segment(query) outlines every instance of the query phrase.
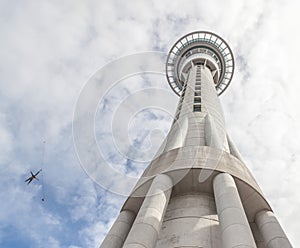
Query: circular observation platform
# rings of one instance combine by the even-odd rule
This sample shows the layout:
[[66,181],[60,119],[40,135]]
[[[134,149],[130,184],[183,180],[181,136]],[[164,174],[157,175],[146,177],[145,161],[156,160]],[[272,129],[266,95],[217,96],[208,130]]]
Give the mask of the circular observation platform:
[[197,31],[188,34],[179,39],[172,47],[168,55],[166,65],[166,73],[168,82],[175,93],[180,96],[187,75],[193,63],[195,65],[201,64],[206,65],[211,70],[216,89],[218,95],[220,95],[226,90],[230,83],[234,72],[234,59],[232,51],[226,42],[219,36],[213,33],[205,31]]

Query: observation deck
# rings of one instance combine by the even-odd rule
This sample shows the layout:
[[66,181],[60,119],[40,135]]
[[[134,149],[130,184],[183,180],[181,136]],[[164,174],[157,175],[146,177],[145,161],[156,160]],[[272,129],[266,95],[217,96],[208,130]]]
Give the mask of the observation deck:
[[220,95],[226,90],[230,83],[234,72],[234,59],[232,51],[226,42],[219,36],[213,33],[205,31],[197,31],[188,34],[179,39],[172,47],[168,55],[166,65],[166,73],[168,82],[175,93],[180,96],[182,91],[184,82],[188,76],[188,73],[193,64],[201,64],[206,66],[211,70],[214,81],[217,94]]

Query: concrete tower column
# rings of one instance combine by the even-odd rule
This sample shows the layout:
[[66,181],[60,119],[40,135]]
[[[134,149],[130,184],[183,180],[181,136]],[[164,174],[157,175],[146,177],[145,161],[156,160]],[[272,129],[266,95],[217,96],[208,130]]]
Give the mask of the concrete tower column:
[[134,212],[128,210],[125,210],[121,211],[118,217],[105,238],[100,248],[120,248],[122,247],[127,236],[129,232],[136,215]]
[[214,179],[213,185],[217,211],[219,218],[221,230],[222,242],[222,248],[245,247],[251,247],[255,248],[256,246],[249,224],[246,216],[237,190],[236,185],[232,176],[226,173],[222,173],[217,175]]
[[286,236],[278,221],[273,212],[266,210],[265,210],[256,214],[255,219],[255,221],[262,236],[266,247],[269,248],[291,248],[292,246]]
[[161,174],[155,177],[143,203],[132,226],[132,227],[124,244],[123,248],[151,248],[155,247],[159,232],[163,219],[165,211],[169,201],[173,185],[170,177],[163,174]]

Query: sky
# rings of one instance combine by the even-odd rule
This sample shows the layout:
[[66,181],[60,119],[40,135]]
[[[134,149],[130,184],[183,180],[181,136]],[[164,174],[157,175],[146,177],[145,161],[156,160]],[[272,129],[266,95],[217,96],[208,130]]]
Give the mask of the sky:
[[[295,0],[285,1],[240,0],[180,1],[135,0],[131,1],[107,0],[66,1],[0,0],[0,200],[0,247],[42,247],[57,248],[98,247],[115,219],[122,205],[139,176],[150,161],[170,128],[178,99],[169,87],[163,73],[165,55],[178,38],[192,31],[203,30],[215,32],[227,41],[234,53],[236,68],[231,84],[224,94],[220,97],[225,114],[227,130],[236,144],[247,165],[254,175],[293,245],[300,246],[299,228],[300,186],[300,130],[300,92],[298,60],[300,39],[298,28],[300,2]],[[35,172],[42,168],[39,179],[28,185],[24,182],[31,172]],[[88,143],[91,133],[95,143]],[[95,154],[96,147],[101,156]]]

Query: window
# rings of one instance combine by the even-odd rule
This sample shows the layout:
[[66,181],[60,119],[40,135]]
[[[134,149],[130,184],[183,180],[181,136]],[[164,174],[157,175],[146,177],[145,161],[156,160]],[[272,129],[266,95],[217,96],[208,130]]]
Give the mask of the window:
[[201,103],[201,98],[199,97],[195,97],[194,102],[195,103]]
[[200,91],[195,91],[195,97],[200,97],[201,95],[201,91],[199,90]]
[[195,112],[201,112],[201,106],[199,105],[194,105],[193,110]]

